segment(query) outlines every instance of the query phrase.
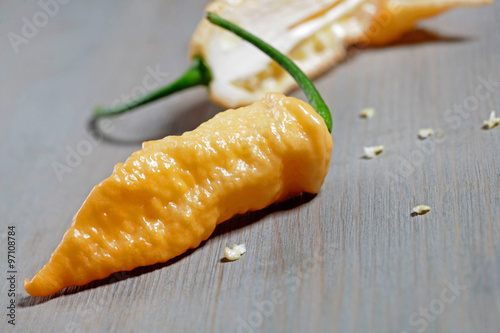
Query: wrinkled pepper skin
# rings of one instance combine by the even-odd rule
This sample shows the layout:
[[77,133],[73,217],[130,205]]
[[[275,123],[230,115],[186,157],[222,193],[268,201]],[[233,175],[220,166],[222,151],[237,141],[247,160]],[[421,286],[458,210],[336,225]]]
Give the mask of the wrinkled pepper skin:
[[322,118],[305,102],[276,93],[265,95],[262,100],[244,108],[222,112],[196,129],[179,136],[169,136],[157,141],[145,142],[142,149],[132,154],[125,162],[116,165],[112,174],[93,189],[73,220],[72,225],[46,265],[30,280],[25,281],[25,291],[35,296],[49,295],[69,286],[83,285],[95,280],[105,278],[115,272],[167,261],[197,246],[211,235],[217,224],[229,219],[236,214],[262,209],[271,204],[302,192],[318,193],[328,171],[332,147],[332,138]]

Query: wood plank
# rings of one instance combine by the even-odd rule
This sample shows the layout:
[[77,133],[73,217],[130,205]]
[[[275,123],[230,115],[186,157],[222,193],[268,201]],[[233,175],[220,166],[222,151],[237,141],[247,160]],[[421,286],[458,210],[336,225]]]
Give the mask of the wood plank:
[[[318,196],[305,195],[260,211],[237,217],[219,226],[213,236],[197,249],[167,263],[141,268],[45,298],[33,298],[24,291],[21,280],[32,276],[46,262],[91,188],[111,173],[112,167],[138,149],[141,141],[189,131],[221,110],[209,102],[203,89],[194,90],[113,122],[112,141],[89,141],[87,123],[93,105],[112,102],[141,84],[149,66],[169,73],[162,82],[169,81],[185,69],[187,44],[207,1],[149,1],[147,5],[131,1],[105,1],[68,2],[16,55],[6,37],[0,40],[0,172],[1,257],[6,258],[5,232],[8,224],[17,227],[17,330],[24,332],[138,332],[310,332],[496,332],[500,326],[500,177],[499,128],[487,132],[480,127],[492,109],[500,111],[500,87],[495,85],[477,105],[452,120],[447,112],[457,104],[473,103],[477,85],[484,80],[500,81],[499,58],[500,6],[456,10],[421,24],[422,29],[397,45],[387,48],[354,50],[348,60],[315,81],[334,113],[334,149],[330,172]],[[40,9],[37,2],[4,2],[0,4],[0,35],[21,31],[23,16],[30,17]],[[92,143],[91,152],[59,180],[51,164],[61,162],[85,140]],[[237,263],[221,263],[223,247],[245,241],[248,251]],[[363,146],[385,144],[386,151],[375,160],[362,160]],[[418,129],[425,127],[440,129],[439,134],[423,142],[417,139]],[[433,210],[424,216],[410,217],[412,206],[428,203]],[[360,108],[375,106],[376,116],[366,121],[357,117]],[[0,307],[6,309],[8,284],[2,285]],[[12,330],[3,316],[0,332]],[[2,272],[7,272],[6,259],[1,259]],[[420,311],[430,311],[427,319]]]

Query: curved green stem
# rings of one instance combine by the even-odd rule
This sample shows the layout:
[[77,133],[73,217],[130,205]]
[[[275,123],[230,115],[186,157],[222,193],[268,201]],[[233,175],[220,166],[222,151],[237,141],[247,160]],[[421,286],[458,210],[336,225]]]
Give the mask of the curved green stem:
[[183,90],[200,85],[208,86],[211,81],[212,77],[209,67],[202,58],[201,56],[194,56],[192,66],[178,79],[174,82],[158,90],[145,95],[132,101],[108,108],[99,107],[95,108],[94,113],[96,117],[100,117],[111,116],[123,113],[136,108]]
[[331,114],[326,104],[313,84],[310,80],[300,69],[295,63],[276,49],[260,39],[232,23],[224,19],[213,13],[207,13],[207,19],[212,23],[232,32],[255,46],[265,53],[286,70],[297,82],[307,97],[311,105],[323,119],[330,133],[332,129],[332,121]]

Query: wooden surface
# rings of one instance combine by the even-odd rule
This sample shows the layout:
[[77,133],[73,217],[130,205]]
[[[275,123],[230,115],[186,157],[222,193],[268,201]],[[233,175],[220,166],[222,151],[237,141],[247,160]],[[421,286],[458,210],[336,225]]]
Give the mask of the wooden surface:
[[[332,167],[318,196],[303,196],[277,206],[235,218],[221,226],[201,247],[170,262],[115,275],[105,280],[43,298],[30,297],[23,289],[23,278],[30,278],[46,263],[91,188],[111,173],[113,166],[140,148],[140,141],[188,131],[221,110],[208,101],[203,89],[195,89],[131,115],[113,121],[108,140],[97,142],[58,179],[53,162],[64,164],[70,150],[85,149],[91,109],[97,104],[108,104],[139,87],[151,67],[169,73],[159,80],[166,83],[185,69],[188,40],[201,15],[205,1],[73,1],[59,7],[59,12],[15,53],[7,37],[9,32],[21,33],[24,15],[29,19],[41,9],[36,1],[5,1],[0,4],[0,167],[1,269],[6,276],[6,225],[17,227],[17,332],[30,332],[390,332],[499,332],[500,318],[500,127],[487,132],[480,127],[492,109],[500,111],[500,85],[480,89],[481,99],[475,93],[481,77],[500,83],[499,4],[482,8],[456,10],[421,24],[422,29],[397,45],[381,49],[354,50],[348,60],[315,81],[334,113]],[[224,246],[245,241],[248,252],[234,264],[221,262]],[[376,160],[362,160],[363,146],[383,144],[386,150]],[[6,321],[7,284],[3,284],[0,299],[2,332],[13,330]],[[432,140],[418,141],[416,131],[424,126],[442,130]],[[411,217],[411,208],[420,203],[433,207],[428,215]],[[369,106],[376,108],[376,117],[366,121],[356,116],[361,108]],[[453,115],[446,111],[466,102],[473,107]]]

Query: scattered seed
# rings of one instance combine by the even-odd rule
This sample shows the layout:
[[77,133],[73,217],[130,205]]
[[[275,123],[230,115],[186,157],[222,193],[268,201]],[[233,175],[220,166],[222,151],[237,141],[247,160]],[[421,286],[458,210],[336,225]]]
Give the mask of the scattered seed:
[[491,129],[499,125],[500,123],[500,117],[496,117],[495,112],[496,111],[492,111],[488,120],[484,121],[484,128],[487,129]]
[[418,205],[412,209],[412,214],[418,215],[422,215],[428,213],[431,209],[431,207],[426,205]]
[[370,118],[374,116],[375,110],[374,108],[363,108],[360,113],[360,117],[365,118]]
[[364,147],[365,157],[365,158],[370,159],[372,159],[376,157],[376,155],[378,155],[382,153],[384,149],[384,147],[383,145],[379,145],[379,146],[368,147]]
[[423,140],[426,139],[434,134],[434,130],[432,128],[428,128],[426,129],[420,129],[418,132],[418,137]]
[[241,245],[233,244],[233,248],[225,247],[224,251],[224,255],[227,260],[232,261],[238,260],[241,256],[243,254],[246,252],[246,248],[245,244],[239,244]]

